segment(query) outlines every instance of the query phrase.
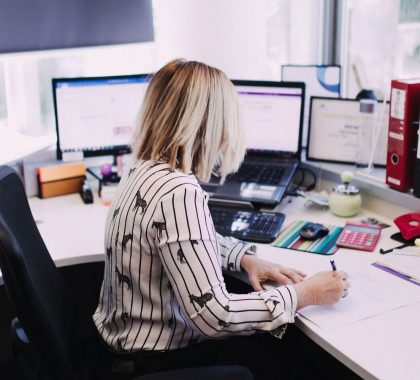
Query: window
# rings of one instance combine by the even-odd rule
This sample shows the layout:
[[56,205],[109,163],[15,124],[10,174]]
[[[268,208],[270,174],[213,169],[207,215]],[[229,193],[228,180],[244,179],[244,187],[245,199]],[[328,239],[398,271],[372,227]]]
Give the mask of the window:
[[0,128],[5,125],[6,125],[7,121],[7,116],[6,97],[6,88],[5,77],[4,66],[5,65],[0,62]]
[[354,97],[362,88],[373,89],[380,98],[389,98],[390,84],[391,79],[415,78],[420,76],[420,0],[348,0],[344,9],[344,17],[347,21],[344,30],[344,45],[342,60],[346,63],[345,88],[345,96]]
[[298,1],[286,0],[268,0],[266,14],[267,28],[267,58],[268,62],[271,66],[274,79],[279,79],[279,69],[281,64],[320,64],[321,50],[321,12],[323,5],[323,0],[302,0]]
[[[280,80],[281,64],[314,64],[321,63],[323,9],[325,0],[187,0],[153,0],[155,42],[149,43],[77,49],[45,51],[0,55],[0,99],[7,97],[7,102],[0,102],[0,122],[7,119],[10,126],[16,130],[35,136],[54,134],[54,120],[51,81],[52,77],[61,77],[113,75],[150,72],[176,57],[201,60],[221,68],[230,78]],[[6,72],[8,86],[4,86]]]
[[203,61],[222,69],[229,77],[237,79],[263,79],[280,80],[280,64],[319,64],[320,34],[322,0],[199,0],[154,0],[155,28],[155,39],[158,52],[158,65],[160,66],[172,59],[181,57]]

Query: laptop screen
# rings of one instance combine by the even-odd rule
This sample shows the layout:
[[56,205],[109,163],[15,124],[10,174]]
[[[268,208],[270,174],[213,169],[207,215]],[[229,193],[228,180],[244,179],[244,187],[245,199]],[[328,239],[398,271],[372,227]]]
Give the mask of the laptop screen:
[[268,153],[290,157],[300,157],[301,128],[302,124],[304,91],[305,87],[304,83],[296,82],[276,82],[242,81],[235,80],[233,82],[237,90],[241,111],[241,118],[245,129],[246,139],[246,144],[248,152],[263,153]]

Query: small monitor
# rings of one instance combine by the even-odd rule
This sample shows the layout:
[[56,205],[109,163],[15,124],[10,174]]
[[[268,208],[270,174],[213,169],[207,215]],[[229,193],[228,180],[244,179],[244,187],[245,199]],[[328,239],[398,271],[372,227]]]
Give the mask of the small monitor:
[[303,132],[302,144],[305,148],[307,145],[307,136],[309,112],[310,98],[314,96],[334,97],[338,98],[340,95],[340,89],[341,67],[337,65],[283,65],[281,74],[283,81],[300,81],[304,82],[306,86],[305,107],[304,113]]
[[[359,144],[358,129],[359,101],[354,99],[341,99],[318,97],[311,97],[309,125],[309,134],[307,152],[307,159],[309,160],[339,163],[355,164],[357,158],[358,142]],[[384,167],[386,165],[387,147],[389,103],[378,102],[376,109],[375,120],[378,136],[376,140],[375,151],[373,162],[376,166]]]
[[246,137],[246,146],[248,154],[269,153],[278,156],[300,159],[302,117],[304,104],[305,85],[301,82],[278,82],[233,80],[238,96]]
[[130,147],[140,108],[145,94],[149,79],[149,74],[102,77],[68,78],[52,79],[57,137],[57,159],[66,159],[66,155],[79,154],[81,158],[86,157],[105,155],[121,155],[130,152]]

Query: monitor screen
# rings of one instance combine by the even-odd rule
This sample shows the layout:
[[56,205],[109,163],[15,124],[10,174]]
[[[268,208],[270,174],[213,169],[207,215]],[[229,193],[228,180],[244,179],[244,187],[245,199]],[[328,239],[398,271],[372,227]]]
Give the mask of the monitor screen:
[[287,153],[298,158],[300,151],[300,138],[303,108],[304,88],[304,83],[278,82],[240,81],[233,81],[237,90],[241,111],[241,117],[245,130],[247,150],[257,152],[269,152],[282,154]]
[[133,134],[135,130],[139,111],[145,94],[149,78],[147,74],[105,77],[73,78],[53,79],[53,89],[57,136],[57,159],[64,159],[72,154],[79,153],[81,157],[104,155],[116,155],[129,153]]
[[[309,160],[355,164],[357,157],[357,153],[359,141],[358,129],[359,101],[354,99],[340,99],[317,97],[312,97],[311,100],[309,126],[309,136],[307,154],[307,159]],[[385,166],[387,153],[388,124],[389,104],[381,102],[377,103],[375,117],[375,134],[378,133],[375,147],[374,164],[378,166]]]
[[315,96],[334,97],[338,98],[340,95],[340,86],[341,68],[337,65],[282,65],[282,80],[289,81],[300,81],[304,82],[306,86],[305,91],[305,105],[303,127],[302,146],[307,147],[307,136],[309,113],[310,97]]

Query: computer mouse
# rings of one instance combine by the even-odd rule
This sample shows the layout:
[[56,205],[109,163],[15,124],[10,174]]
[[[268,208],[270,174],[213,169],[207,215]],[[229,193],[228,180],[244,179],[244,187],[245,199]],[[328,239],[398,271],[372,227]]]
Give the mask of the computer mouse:
[[329,229],[322,225],[323,224],[309,222],[304,225],[301,229],[299,235],[300,233],[301,238],[305,239],[306,240],[316,240],[316,239],[324,237],[329,233]]

